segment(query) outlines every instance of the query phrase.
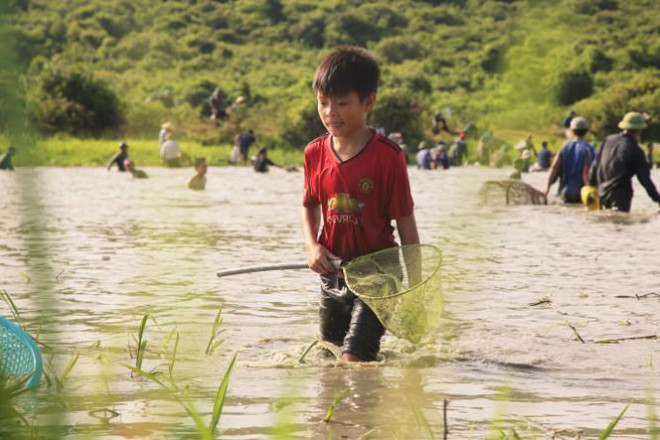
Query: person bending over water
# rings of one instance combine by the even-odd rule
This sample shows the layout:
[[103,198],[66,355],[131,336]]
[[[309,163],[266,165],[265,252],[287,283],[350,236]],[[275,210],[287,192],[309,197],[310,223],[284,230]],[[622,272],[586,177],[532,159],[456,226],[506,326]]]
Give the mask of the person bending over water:
[[130,172],[133,177],[136,178],[147,178],[148,176],[143,170],[137,169],[135,167],[134,162],[130,159],[126,159],[124,162],[124,166],[126,170],[126,171]]

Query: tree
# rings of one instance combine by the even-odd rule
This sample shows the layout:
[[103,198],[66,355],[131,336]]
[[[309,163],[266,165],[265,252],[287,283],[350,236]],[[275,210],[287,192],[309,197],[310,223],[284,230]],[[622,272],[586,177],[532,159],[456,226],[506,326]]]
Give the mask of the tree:
[[76,135],[99,135],[105,132],[119,129],[123,123],[123,116],[120,102],[116,95],[105,82],[95,79],[91,73],[77,68],[60,68],[41,72],[34,87],[29,90],[27,102],[29,115],[35,124],[45,133],[64,132]]

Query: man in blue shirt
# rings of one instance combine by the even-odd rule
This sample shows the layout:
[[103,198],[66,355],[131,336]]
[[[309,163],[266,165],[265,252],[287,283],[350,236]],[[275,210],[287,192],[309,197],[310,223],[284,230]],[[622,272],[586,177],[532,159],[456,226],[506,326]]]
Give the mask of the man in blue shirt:
[[243,158],[243,161],[246,162],[249,160],[248,154],[249,148],[256,140],[253,129],[250,129],[246,132],[242,133],[239,137],[239,146],[240,152]]
[[587,121],[581,117],[571,119],[570,128],[573,135],[571,140],[564,145],[553,160],[544,193],[547,196],[552,185],[559,176],[560,180],[558,192],[565,203],[581,203],[580,192],[583,185],[588,185],[589,170],[593,159],[589,144],[584,140],[589,128]]
[[546,170],[551,167],[552,154],[548,147],[548,142],[543,140],[542,144],[542,148],[537,157],[538,170]]
[[422,169],[427,170],[431,169],[431,155],[430,151],[427,147],[425,142],[421,142],[419,148],[419,150],[416,156],[417,166],[418,169]]

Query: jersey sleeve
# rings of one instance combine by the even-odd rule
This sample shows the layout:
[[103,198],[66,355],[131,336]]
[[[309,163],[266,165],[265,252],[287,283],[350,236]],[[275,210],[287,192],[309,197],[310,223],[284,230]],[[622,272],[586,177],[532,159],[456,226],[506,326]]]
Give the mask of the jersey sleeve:
[[389,201],[387,209],[387,213],[390,218],[395,219],[407,216],[413,213],[413,208],[414,204],[412,198],[407,166],[403,152],[400,152],[392,162],[390,169],[389,177],[388,181],[389,185]]
[[316,173],[314,163],[315,161],[308,147],[304,155],[304,172],[303,195],[303,199],[302,206],[309,208],[317,206],[320,204],[318,196],[318,189],[314,183]]

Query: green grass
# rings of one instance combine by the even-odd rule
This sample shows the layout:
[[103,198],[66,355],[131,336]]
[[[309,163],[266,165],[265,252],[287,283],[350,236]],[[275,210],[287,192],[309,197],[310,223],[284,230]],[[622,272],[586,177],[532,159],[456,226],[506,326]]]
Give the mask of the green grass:
[[192,418],[197,430],[199,437],[204,440],[211,440],[216,438],[216,433],[225,403],[229,384],[229,380],[235,364],[237,353],[235,353],[231,359],[216,393],[211,418],[207,426],[192,402],[179,392],[180,389],[173,380],[171,386],[161,381],[157,374],[147,372],[129,365],[123,364],[133,372],[157,384],[162,388],[170,393],[173,398],[182,405],[187,414]]
[[[16,167],[33,166],[106,166],[111,157],[118,151],[118,144],[123,140],[97,139],[85,139],[70,137],[51,137],[39,140],[33,145],[16,145],[17,149],[13,162]],[[223,165],[230,165],[228,158],[232,149],[232,145],[203,146],[198,142],[183,140],[179,142],[182,151],[192,158],[205,157],[207,164],[214,166]],[[154,140],[140,139],[122,139],[129,144],[129,155],[138,167],[149,166],[161,166],[162,162],[159,155],[159,147],[156,137]],[[302,150],[287,150],[275,148],[269,148],[269,157],[276,163],[287,165],[302,165]],[[4,151],[6,143],[6,138],[0,136],[0,151]],[[250,156],[256,154],[257,148],[253,146],[250,150]]]

